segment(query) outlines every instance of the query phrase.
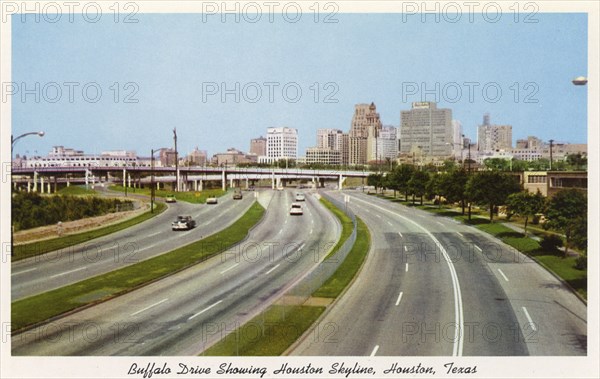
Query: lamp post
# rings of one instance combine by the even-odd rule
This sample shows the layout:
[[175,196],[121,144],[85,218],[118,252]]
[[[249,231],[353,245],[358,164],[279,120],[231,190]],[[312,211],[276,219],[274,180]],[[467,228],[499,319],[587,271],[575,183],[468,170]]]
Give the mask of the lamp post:
[[154,210],[155,194],[154,178],[155,168],[155,162],[154,164],[155,159],[154,157],[155,153],[160,151],[161,150],[166,149],[164,148],[160,148],[158,149],[151,149],[151,212],[152,214]]
[[553,155],[553,144],[554,140],[552,139],[549,140],[550,146],[550,156],[549,171],[552,171]]
[[[15,145],[18,140],[26,136],[33,135],[39,135],[37,136],[42,137],[46,134],[43,130],[38,132],[28,132],[20,135],[15,138],[11,133],[11,170],[12,168],[12,164],[13,150]],[[12,216],[11,219],[11,255],[13,255],[14,247],[14,224],[12,224]],[[12,189],[12,184],[11,187]]]

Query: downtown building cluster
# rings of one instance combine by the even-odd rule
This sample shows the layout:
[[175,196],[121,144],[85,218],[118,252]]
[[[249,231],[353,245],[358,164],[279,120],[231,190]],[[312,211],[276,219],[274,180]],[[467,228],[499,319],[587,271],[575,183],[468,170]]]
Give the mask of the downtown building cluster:
[[[154,164],[158,166],[174,166],[177,159],[180,166],[206,166],[229,167],[241,165],[263,164],[268,165],[284,161],[286,166],[291,162],[295,164],[345,166],[363,166],[375,164],[400,163],[442,165],[445,160],[468,161],[482,163],[487,159],[493,158],[535,161],[540,159],[561,160],[572,154],[587,155],[587,144],[574,144],[550,140],[546,142],[534,136],[529,136],[525,139],[517,139],[515,148],[512,142],[512,125],[492,123],[490,115],[485,113],[482,124],[477,126],[477,136],[475,144],[463,134],[462,123],[452,118],[452,109],[439,108],[435,102],[413,102],[410,109],[400,111],[400,127],[383,125],[375,103],[355,104],[348,132],[335,128],[323,128],[316,131],[316,146],[307,148],[304,157],[298,154],[298,129],[285,126],[267,128],[266,135],[251,139],[248,153],[232,147],[209,158],[206,151],[196,148],[187,155],[181,155],[172,148],[163,148],[158,151]],[[81,151],[56,145],[47,156],[15,157],[13,165],[19,167],[149,167],[152,163],[151,157],[137,156],[135,152],[120,150],[103,152],[99,154],[85,154]]]

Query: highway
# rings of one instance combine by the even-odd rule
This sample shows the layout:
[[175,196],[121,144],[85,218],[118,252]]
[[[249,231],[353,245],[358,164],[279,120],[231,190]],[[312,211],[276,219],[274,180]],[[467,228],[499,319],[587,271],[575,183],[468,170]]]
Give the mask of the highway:
[[[11,295],[13,301],[64,286],[156,256],[193,242],[225,228],[237,220],[251,205],[254,199],[254,193],[246,192],[242,200],[232,200],[232,193],[219,198],[219,203],[215,205],[195,204],[184,202],[170,203],[163,213],[135,226],[72,247],[14,262],[11,266]],[[171,231],[171,223],[179,215],[191,215],[197,223],[197,227],[189,231]]]
[[324,338],[314,338],[314,333],[300,342],[291,355],[326,356],[465,356],[587,355],[587,307],[557,279],[535,263],[487,234],[453,220],[355,191],[344,191],[350,198],[350,207],[368,226],[372,234],[372,246],[368,257],[357,279],[343,297],[334,302],[327,314],[319,321],[319,325],[335,325],[335,331]]
[[254,228],[247,239],[236,247],[195,266],[127,294],[12,337],[12,355],[91,355],[95,356],[116,355],[128,356],[143,355],[196,355],[225,335],[261,312],[309,270],[317,265],[339,238],[341,228],[336,218],[322,206],[313,194],[306,195],[303,216],[289,216],[289,208],[293,200],[294,191],[260,191],[259,201],[268,208],[263,221]]

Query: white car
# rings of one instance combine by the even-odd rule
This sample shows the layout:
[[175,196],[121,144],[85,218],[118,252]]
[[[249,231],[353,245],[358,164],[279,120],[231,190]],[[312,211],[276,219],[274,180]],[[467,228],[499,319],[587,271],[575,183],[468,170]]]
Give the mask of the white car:
[[208,197],[206,201],[206,204],[217,204],[218,202],[218,201],[217,197]]
[[290,210],[290,215],[303,215],[303,212],[302,205],[298,203],[292,203]]
[[177,230],[190,230],[194,228],[196,226],[196,222],[193,220],[191,216],[178,216],[178,218],[173,222],[172,223],[172,230],[176,231]]
[[295,200],[296,201],[305,201],[305,194],[303,193],[296,193]]

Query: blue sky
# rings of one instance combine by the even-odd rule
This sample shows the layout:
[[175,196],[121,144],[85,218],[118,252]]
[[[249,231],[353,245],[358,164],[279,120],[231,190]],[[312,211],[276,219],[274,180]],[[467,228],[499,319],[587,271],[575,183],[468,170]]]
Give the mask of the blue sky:
[[[307,14],[299,23],[288,23],[277,17],[272,24],[265,17],[258,23],[221,22],[216,18],[203,22],[201,14],[138,14],[138,24],[115,23],[109,16],[94,24],[76,17],[72,24],[65,16],[57,23],[39,22],[12,16],[12,79],[21,91],[12,97],[12,128],[15,135],[34,130],[44,130],[47,136],[19,141],[14,153],[46,155],[53,145],[63,145],[92,153],[121,149],[134,150],[141,155],[149,155],[150,149],[172,145],[172,128],[177,127],[180,153],[187,153],[197,146],[213,154],[233,146],[247,152],[250,139],[266,134],[266,127],[287,126],[299,129],[299,155],[315,144],[317,128],[349,129],[355,103],[375,102],[384,124],[400,126],[400,111],[410,109],[411,102],[423,99],[421,88],[413,95],[414,84],[435,90],[424,100],[439,100],[438,107],[453,109],[453,118],[462,121],[465,134],[476,139],[476,129],[486,111],[490,113],[492,123],[513,125],[513,140],[531,135],[547,140],[587,143],[587,87],[575,87],[570,80],[577,76],[587,76],[587,16],[583,14],[537,14],[538,23],[516,23],[508,15],[495,24],[476,17],[472,24],[465,16],[457,23],[425,21],[415,18],[403,23],[401,14],[338,14],[336,24],[315,23]],[[220,93],[210,96],[213,82],[233,90],[239,82],[241,99],[237,104],[232,93],[222,101]],[[86,101],[81,91],[87,83],[88,99],[96,97],[95,88],[103,90],[97,102]],[[33,89],[39,83],[40,102],[32,95],[20,96],[25,89]],[[303,91],[297,102],[293,102],[297,87]],[[262,90],[262,97],[256,101],[256,87]],[[269,88],[273,88],[273,102],[269,102]],[[72,103],[69,98],[69,87],[74,89]],[[138,103],[124,102],[127,95]],[[287,83],[287,98],[281,91]],[[469,100],[469,88],[473,88],[473,98]],[[63,95],[57,100],[57,87]],[[325,102],[326,95],[336,102]]]

